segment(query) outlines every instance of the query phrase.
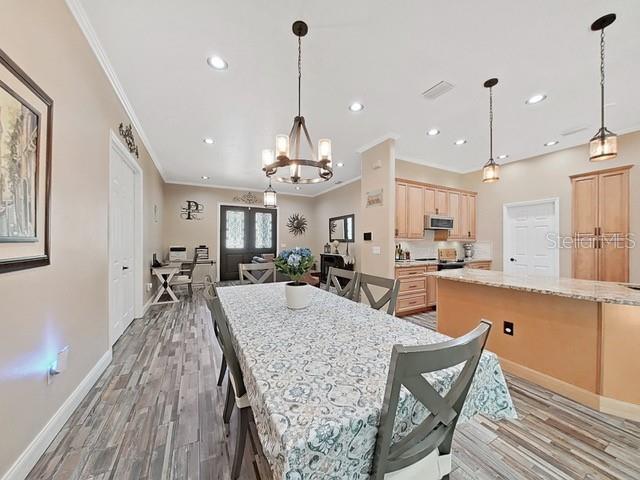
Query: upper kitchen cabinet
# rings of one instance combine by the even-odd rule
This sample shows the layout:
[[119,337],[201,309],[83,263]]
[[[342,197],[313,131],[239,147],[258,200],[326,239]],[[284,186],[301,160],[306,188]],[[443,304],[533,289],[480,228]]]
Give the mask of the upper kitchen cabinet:
[[449,240],[472,241],[476,240],[476,213],[477,195],[472,192],[453,190],[449,192],[449,215],[453,217],[454,221],[454,228],[450,231]]
[[572,273],[574,278],[605,281],[628,282],[629,276],[629,247],[628,243],[629,225],[629,171],[632,166],[626,166],[586,173],[572,176],[572,226],[574,241],[572,253]]
[[396,226],[395,237],[400,238],[415,239],[424,237],[424,215],[440,215],[454,217],[454,229],[448,232],[448,239],[472,241],[476,239],[476,193],[442,186],[421,183],[408,180],[396,179]]
[[424,234],[425,196],[424,186],[402,182],[396,182],[396,227],[395,236],[399,238],[416,239],[423,238]]

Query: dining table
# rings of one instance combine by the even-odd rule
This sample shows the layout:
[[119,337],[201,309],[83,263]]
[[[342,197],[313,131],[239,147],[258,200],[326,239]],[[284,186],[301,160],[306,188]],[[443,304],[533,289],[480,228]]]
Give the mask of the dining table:
[[[424,345],[444,342],[451,338],[424,327],[318,288],[305,286],[311,299],[307,308],[293,311],[286,306],[284,282],[267,284],[220,287],[218,291],[220,301],[228,320],[233,344],[242,371],[260,442],[275,480],[332,479],[368,479],[371,472],[381,410],[393,345]],[[459,419],[464,422],[479,414],[494,420],[514,419],[517,415],[496,354],[484,351]],[[395,441],[407,434],[428,415],[428,410],[402,387],[393,437]],[[458,366],[426,374],[425,378],[441,395],[445,395],[464,365]]]

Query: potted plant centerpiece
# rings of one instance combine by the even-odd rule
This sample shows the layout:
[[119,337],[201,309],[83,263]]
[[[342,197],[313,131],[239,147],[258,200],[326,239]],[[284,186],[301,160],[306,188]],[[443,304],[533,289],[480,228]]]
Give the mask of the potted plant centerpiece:
[[311,293],[308,285],[300,280],[312,267],[315,261],[310,249],[297,247],[297,248],[282,250],[275,260],[276,270],[290,277],[292,281],[285,284],[285,291],[287,306],[291,309],[301,309],[307,307],[310,301]]

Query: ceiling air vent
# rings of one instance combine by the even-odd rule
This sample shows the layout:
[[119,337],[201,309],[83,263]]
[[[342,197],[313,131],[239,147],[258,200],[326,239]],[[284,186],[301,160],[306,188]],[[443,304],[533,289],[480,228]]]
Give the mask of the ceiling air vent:
[[454,85],[446,81],[441,81],[422,93],[422,96],[426,99],[430,100],[434,100],[448,92],[454,88]]

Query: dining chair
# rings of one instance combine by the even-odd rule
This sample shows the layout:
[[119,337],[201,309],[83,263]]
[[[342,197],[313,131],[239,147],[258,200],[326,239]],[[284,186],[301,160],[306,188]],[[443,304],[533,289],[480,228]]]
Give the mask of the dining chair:
[[222,386],[227,367],[222,342],[216,317],[215,318],[213,300],[217,298],[217,291],[214,283],[210,275],[205,275],[204,280],[204,287],[203,294],[207,303],[212,319],[214,333],[222,353],[222,357],[219,375],[218,376],[217,385]]
[[[374,458],[372,480],[407,480],[411,479],[432,480],[448,479],[451,471],[451,447],[453,435],[490,331],[491,323],[483,320],[478,327],[461,337],[437,344],[422,346],[409,346],[395,345],[392,350],[391,361],[382,408]],[[393,433],[400,395],[401,387],[407,389],[429,412],[425,419],[401,439],[395,442]],[[423,375],[427,373],[446,369],[464,363],[456,380],[445,395],[438,393]]]
[[267,282],[271,278],[270,282],[275,282],[276,276],[275,263],[259,263],[239,264],[239,277],[241,283],[245,284],[247,281],[252,284],[261,284]]
[[[334,267],[330,267],[328,272],[326,284],[326,291],[331,291],[331,288],[335,288],[337,295],[353,300],[356,298],[358,291],[359,273]],[[349,280],[345,283],[340,280]]]
[[229,370],[229,379],[223,417],[224,425],[229,425],[234,406],[238,407],[239,411],[238,428],[236,434],[236,444],[231,475],[232,480],[236,480],[239,478],[247,435],[249,431],[249,423],[251,416],[251,408],[249,403],[241,369],[232,342],[227,319],[218,297],[215,297],[212,301],[222,340],[224,350],[224,354],[227,360],[227,366]]
[[[361,296],[361,292],[364,292],[370,306],[375,309],[380,310],[387,304],[387,314],[394,315],[400,284],[397,279],[392,279],[361,273],[359,277],[359,288],[356,300],[360,301]],[[377,298],[371,290],[370,286],[378,287],[384,290],[383,296]]]

